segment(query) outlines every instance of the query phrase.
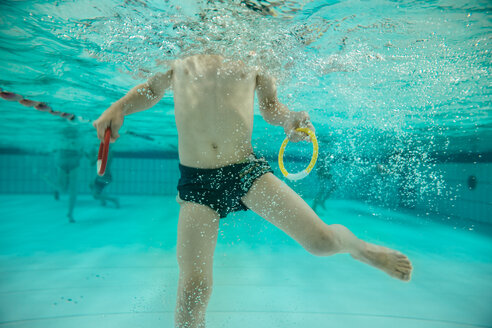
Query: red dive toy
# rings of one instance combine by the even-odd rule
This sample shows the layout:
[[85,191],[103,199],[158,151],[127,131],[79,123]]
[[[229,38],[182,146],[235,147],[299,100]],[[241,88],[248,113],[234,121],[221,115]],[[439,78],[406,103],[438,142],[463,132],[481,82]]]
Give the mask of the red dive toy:
[[111,133],[111,128],[108,127],[105,132],[104,139],[104,140],[100,145],[98,154],[97,167],[97,173],[99,176],[103,176],[105,172],[108,156],[109,148]]

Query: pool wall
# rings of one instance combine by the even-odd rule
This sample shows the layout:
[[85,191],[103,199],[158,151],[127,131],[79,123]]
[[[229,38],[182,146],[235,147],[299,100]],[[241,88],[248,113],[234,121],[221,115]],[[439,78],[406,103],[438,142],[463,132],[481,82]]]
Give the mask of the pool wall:
[[442,175],[444,184],[449,193],[442,193],[431,199],[422,199],[417,202],[416,208],[422,212],[428,211],[452,218],[461,218],[488,223],[492,223],[492,163],[446,163],[438,164],[436,168]]
[[[468,163],[455,162],[437,164],[436,170],[440,173],[445,192],[434,192],[423,198],[418,197],[411,207],[405,209],[417,211],[422,214],[437,214],[443,217],[459,218],[483,222],[492,223],[492,174],[492,163],[486,162]],[[107,187],[107,193],[123,195],[175,195],[179,176],[178,165],[178,160],[176,156],[166,156],[159,158],[133,157],[124,156],[115,156],[112,167],[113,183]],[[31,154],[1,153],[0,158],[0,194],[25,194],[48,193],[53,192],[52,188],[42,179],[43,174],[54,179],[56,173],[52,156]],[[81,163],[78,172],[78,187],[79,193],[86,194],[90,193],[89,184],[96,176],[95,168],[90,165],[89,161],[84,159]],[[318,190],[318,182],[315,174],[311,174],[308,178],[296,183],[289,183],[303,198],[314,198]],[[406,207],[402,203],[394,194],[398,189],[394,181],[388,181],[380,198],[385,200],[383,205],[391,207]],[[333,198],[360,199],[361,191],[355,184],[353,188],[348,188],[342,192],[338,190],[333,194]],[[276,172],[280,174],[275,158],[267,158]],[[373,203],[378,205],[378,199],[369,199]]]

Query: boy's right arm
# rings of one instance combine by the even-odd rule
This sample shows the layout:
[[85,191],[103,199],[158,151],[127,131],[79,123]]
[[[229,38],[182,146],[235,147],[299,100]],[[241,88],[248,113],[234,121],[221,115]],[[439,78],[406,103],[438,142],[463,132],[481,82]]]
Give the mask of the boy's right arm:
[[159,73],[153,76],[146,82],[136,86],[132,89],[123,97],[114,103],[105,111],[101,115],[93,124],[97,131],[97,135],[100,140],[103,140],[105,131],[109,127],[111,127],[112,133],[111,138],[111,142],[114,142],[119,136],[118,132],[123,123],[124,116],[140,111],[145,110],[155,105],[163,97],[165,90],[171,86],[172,78],[172,69],[165,73]]

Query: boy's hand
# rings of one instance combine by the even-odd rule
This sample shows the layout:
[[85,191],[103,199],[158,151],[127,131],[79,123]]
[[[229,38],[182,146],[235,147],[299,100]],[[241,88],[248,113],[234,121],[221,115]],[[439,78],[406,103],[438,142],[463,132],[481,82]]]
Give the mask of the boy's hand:
[[310,120],[309,116],[306,112],[302,111],[300,112],[290,112],[289,117],[286,121],[284,125],[284,130],[290,141],[294,142],[305,141],[311,141],[310,137],[305,133],[296,131],[297,128],[303,127],[308,128],[315,133],[315,129]]
[[97,120],[93,122],[93,126],[96,128],[97,132],[98,139],[102,141],[104,140],[104,135],[107,128],[110,127],[112,132],[110,142],[113,143],[120,136],[118,132],[121,127],[123,123],[124,116],[121,109],[115,106],[115,107],[112,106],[106,110]]

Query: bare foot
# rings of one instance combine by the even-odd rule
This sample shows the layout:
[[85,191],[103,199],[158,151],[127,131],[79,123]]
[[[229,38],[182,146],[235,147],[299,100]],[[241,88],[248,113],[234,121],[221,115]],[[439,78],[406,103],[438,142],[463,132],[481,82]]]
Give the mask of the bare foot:
[[70,223],[74,223],[77,221],[74,220],[72,215],[71,214],[67,214],[67,216],[69,220]]
[[395,278],[405,281],[409,281],[411,278],[412,266],[410,260],[403,254],[397,251],[388,248],[365,242],[364,243],[364,249],[356,254],[351,254],[353,258],[361,261],[377,268],[385,272]]

